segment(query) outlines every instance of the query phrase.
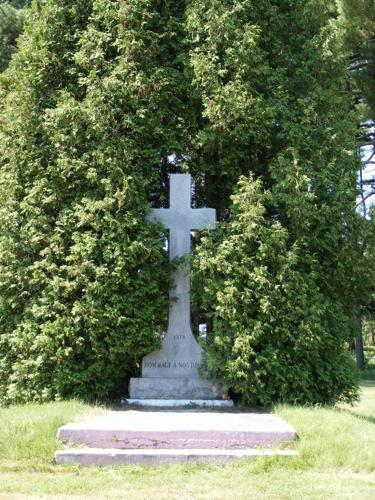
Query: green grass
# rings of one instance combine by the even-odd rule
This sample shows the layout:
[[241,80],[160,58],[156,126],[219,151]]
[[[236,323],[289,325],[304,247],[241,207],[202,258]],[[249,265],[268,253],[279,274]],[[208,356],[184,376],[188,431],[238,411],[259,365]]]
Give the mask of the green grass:
[[57,447],[56,431],[61,424],[100,410],[75,401],[41,405],[29,405],[0,410],[0,498],[22,498],[26,499],[61,498],[192,499],[238,498],[315,499],[373,499],[375,495],[375,381],[363,382],[361,403],[355,407],[344,406],[334,409],[279,406],[274,410],[295,427],[300,438],[296,444],[300,454],[298,458],[292,459],[273,458],[239,462],[229,465],[179,465],[159,467],[144,467],[108,468],[104,469],[54,466],[52,461],[54,452]]
[[98,409],[89,407],[77,401],[51,403],[42,405],[34,404],[29,404],[21,406],[14,406],[4,409],[0,409],[0,471],[9,470],[31,470],[40,471],[50,467],[54,453],[58,446],[57,429],[62,425],[81,416],[87,416],[98,411]]

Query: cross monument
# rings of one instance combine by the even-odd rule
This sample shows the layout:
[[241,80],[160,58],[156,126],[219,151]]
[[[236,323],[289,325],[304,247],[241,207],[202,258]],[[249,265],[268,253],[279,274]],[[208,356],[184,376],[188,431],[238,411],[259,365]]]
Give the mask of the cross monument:
[[[185,399],[214,399],[220,396],[220,388],[208,381],[201,380],[198,371],[201,360],[202,350],[192,333],[190,311],[190,264],[186,261],[173,272],[173,285],[170,291],[170,306],[168,328],[163,340],[161,350],[152,353],[143,358],[142,367],[142,378],[131,378],[129,390],[131,398],[140,399],[166,399],[170,398]],[[170,174],[170,208],[153,209],[147,219],[151,222],[162,222],[169,231],[169,256],[171,260],[191,253],[191,231],[202,229],[216,229],[216,210],[208,208],[193,209],[191,205],[191,176],[187,174]]]

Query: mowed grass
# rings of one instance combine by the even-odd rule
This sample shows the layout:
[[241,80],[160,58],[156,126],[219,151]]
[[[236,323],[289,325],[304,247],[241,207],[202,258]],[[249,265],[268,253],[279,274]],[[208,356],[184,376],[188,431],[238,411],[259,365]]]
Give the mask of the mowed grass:
[[375,499],[375,381],[363,382],[361,403],[355,407],[325,408],[305,408],[285,406],[276,406],[275,411],[295,427],[299,436],[296,446],[299,452],[299,458],[276,458],[237,462],[229,465],[198,464],[155,467],[96,468],[58,467],[53,465],[53,455],[59,444],[56,439],[57,428],[62,424],[98,412],[100,408],[91,407],[75,401],[40,405],[29,405],[0,410],[0,498],[78,498],[171,499],[259,498],[296,499],[314,498],[325,499]]

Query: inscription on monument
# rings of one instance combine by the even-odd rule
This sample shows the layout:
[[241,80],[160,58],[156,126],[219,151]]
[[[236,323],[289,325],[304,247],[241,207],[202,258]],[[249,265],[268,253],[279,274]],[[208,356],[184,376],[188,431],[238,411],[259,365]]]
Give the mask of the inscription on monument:
[[183,340],[187,337],[184,335],[175,335],[173,336],[174,340]]
[[196,369],[200,366],[198,362],[190,361],[182,361],[174,360],[172,361],[146,361],[143,366],[146,368],[151,368],[164,369],[171,368],[190,369],[188,368]]

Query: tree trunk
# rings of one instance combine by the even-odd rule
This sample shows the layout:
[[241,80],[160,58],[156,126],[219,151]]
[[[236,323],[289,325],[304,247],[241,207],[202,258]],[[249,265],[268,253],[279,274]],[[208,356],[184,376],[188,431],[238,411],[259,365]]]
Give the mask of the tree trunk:
[[356,334],[355,341],[355,348],[357,368],[360,370],[364,370],[365,364],[365,359],[363,345],[362,322],[361,318],[361,314],[359,310],[357,310],[354,321],[355,323],[355,330]]

